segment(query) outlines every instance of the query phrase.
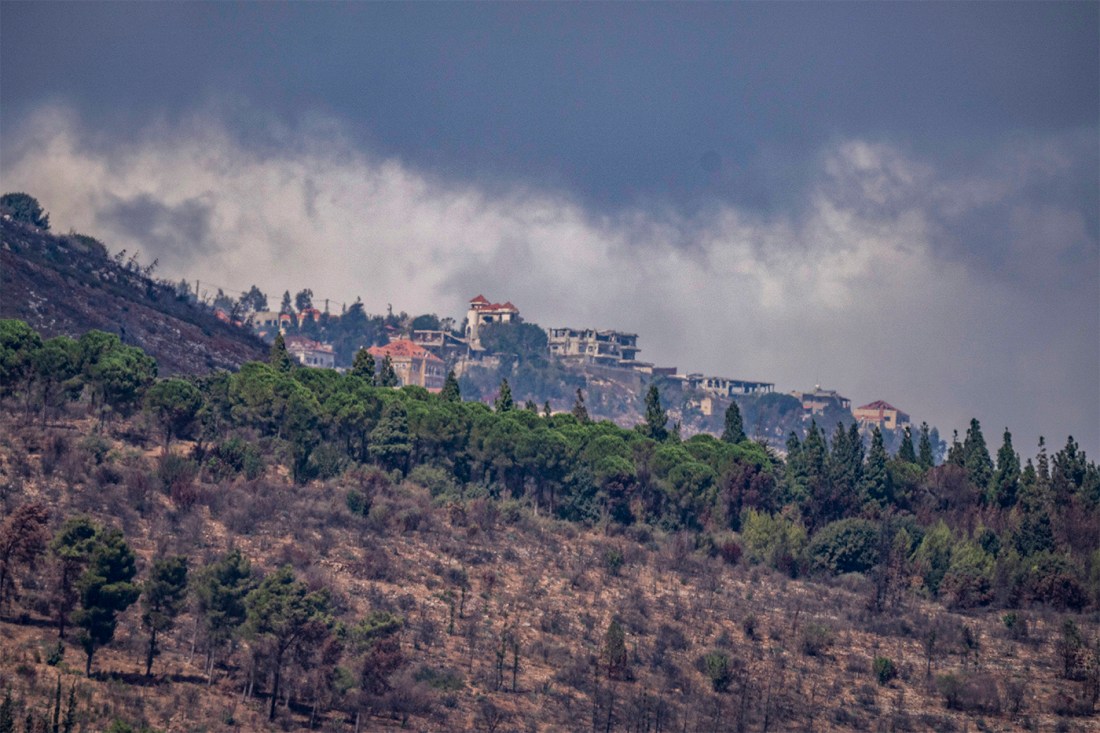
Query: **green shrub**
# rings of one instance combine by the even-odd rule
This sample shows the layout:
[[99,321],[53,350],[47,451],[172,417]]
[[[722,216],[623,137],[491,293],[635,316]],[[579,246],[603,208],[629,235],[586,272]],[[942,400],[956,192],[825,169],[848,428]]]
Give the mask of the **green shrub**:
[[733,680],[733,666],[730,657],[726,652],[719,650],[713,650],[702,657],[702,666],[706,675],[710,681],[715,692],[727,692],[731,687]]
[[815,534],[808,548],[808,553],[815,568],[835,575],[852,572],[867,572],[879,561],[879,530],[875,523],[865,519],[851,518],[833,522],[825,526]]
[[897,677],[897,670],[895,665],[891,659],[884,657],[876,656],[873,661],[872,669],[879,685],[884,686]]

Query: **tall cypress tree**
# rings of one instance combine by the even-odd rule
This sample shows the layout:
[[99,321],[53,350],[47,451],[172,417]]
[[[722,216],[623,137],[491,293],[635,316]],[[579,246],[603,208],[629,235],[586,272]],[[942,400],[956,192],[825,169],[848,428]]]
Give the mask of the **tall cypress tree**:
[[1011,434],[1006,427],[1003,437],[1003,443],[997,454],[997,466],[991,482],[992,499],[999,505],[1006,508],[1013,506],[1016,502],[1017,498],[1021,470],[1019,457],[1014,450],[1012,444]]
[[668,438],[668,431],[667,427],[668,417],[666,412],[661,405],[659,390],[655,384],[651,384],[648,390],[645,401],[646,408],[645,413],[645,435],[661,443]]
[[586,406],[584,396],[580,388],[578,386],[576,393],[574,404],[571,411],[573,416],[581,423],[585,423],[589,422],[589,415]]
[[970,480],[976,487],[983,491],[988,488],[993,474],[993,463],[984,439],[979,421],[972,417],[962,448],[963,454],[963,464]]
[[383,356],[383,360],[378,374],[377,381],[377,386],[390,388],[399,386],[400,382],[389,356]]
[[499,413],[510,411],[514,408],[514,402],[511,389],[507,379],[502,379],[498,395],[494,403],[494,410]]
[[375,379],[375,361],[373,355],[365,348],[361,348],[356,352],[350,374],[364,380],[369,384],[373,384]]
[[864,496],[868,499],[876,502],[883,507],[889,506],[893,499],[893,489],[892,482],[887,465],[887,457],[881,432],[876,426],[872,434],[872,440],[863,474],[862,484]]
[[897,459],[910,463],[917,463],[917,458],[912,438],[910,425],[905,425],[903,437],[897,453]]
[[283,335],[280,331],[276,336],[271,348],[269,356],[269,363],[277,370],[283,372],[290,372],[293,367],[293,361],[286,347],[285,340]]
[[736,444],[745,440],[746,436],[744,432],[742,415],[735,400],[731,402],[725,413],[725,420],[724,429],[721,439],[726,442]]
[[919,447],[918,462],[921,467],[926,470],[934,466],[934,455],[928,425],[926,422],[922,422],[919,441]]
[[448,372],[443,388],[442,388],[440,395],[443,401],[456,403],[461,401],[461,393],[459,384],[457,378],[453,369]]
[[370,434],[370,455],[386,470],[399,470],[405,472],[412,449],[409,428],[408,413],[402,400],[396,399],[386,405],[378,424]]

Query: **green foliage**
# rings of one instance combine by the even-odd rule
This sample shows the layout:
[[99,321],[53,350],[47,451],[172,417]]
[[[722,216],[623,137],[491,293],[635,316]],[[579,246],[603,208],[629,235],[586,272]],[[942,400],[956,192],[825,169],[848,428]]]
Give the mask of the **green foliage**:
[[545,361],[548,351],[548,340],[546,332],[535,324],[514,321],[510,323],[494,323],[482,325],[479,329],[478,336],[482,346],[490,353],[511,356],[520,364]]
[[370,435],[370,455],[383,469],[405,472],[412,447],[410,438],[408,413],[403,402],[399,400],[392,400],[384,408],[381,419]]
[[233,549],[220,559],[200,569],[191,584],[197,603],[197,611],[209,644],[213,647],[227,642],[235,631],[245,622],[247,613],[245,599],[254,587],[250,561],[237,549]]
[[618,620],[612,618],[604,636],[603,652],[607,667],[607,674],[610,679],[623,679],[629,677],[628,662],[628,654],[625,639],[625,632]]
[[295,578],[293,570],[290,566],[284,566],[267,577],[244,599],[247,616],[245,631],[250,638],[259,639],[266,642],[273,670],[273,686],[268,719],[274,719],[276,701],[280,691],[281,673],[288,653],[293,653],[306,638],[324,631],[329,625],[330,600],[327,591],[312,591],[303,583]]
[[1011,507],[1016,503],[1021,473],[1020,460],[1013,448],[1011,434],[1006,427],[1003,437],[1003,443],[997,454],[997,465],[990,484],[991,502],[1005,508]]
[[938,589],[939,594],[951,608],[969,608],[987,604],[992,600],[991,583],[993,568],[993,557],[980,546],[971,542],[960,542],[952,549],[950,562]]
[[735,400],[731,402],[725,413],[724,420],[724,428],[721,438],[725,442],[737,444],[747,439],[743,428],[743,422],[741,412]]
[[914,555],[914,560],[917,569],[923,578],[924,586],[934,597],[939,593],[940,585],[950,566],[954,542],[951,532],[945,523],[941,520],[930,529],[926,533]]
[[981,490],[985,490],[988,486],[993,474],[993,465],[978,420],[972,418],[962,448],[962,454],[963,464],[972,483]]
[[13,393],[15,389],[29,378],[32,372],[33,355],[41,348],[42,341],[39,335],[23,321],[7,319],[0,319],[0,396],[7,396]]
[[96,650],[112,641],[116,629],[118,616],[137,600],[141,592],[140,587],[132,582],[136,574],[135,556],[125,541],[121,532],[115,529],[97,530],[86,568],[77,582],[81,605],[73,618],[74,623],[80,628],[79,641],[87,656],[86,673],[90,676],[93,657]]
[[511,388],[506,378],[501,381],[498,395],[494,402],[494,410],[498,413],[508,412],[514,408],[514,402]]
[[146,676],[150,675],[153,662],[159,651],[156,641],[159,633],[165,632],[174,627],[176,617],[183,611],[188,585],[188,560],[183,556],[156,558],[142,590],[142,624],[150,633],[146,659]]
[[705,674],[710,681],[714,692],[723,693],[728,692],[734,680],[733,663],[728,653],[722,650],[712,650],[702,657],[702,665]]
[[886,657],[876,656],[873,661],[872,670],[877,681],[880,686],[884,686],[888,684],[897,677],[897,670],[896,666],[892,660]]
[[19,223],[36,227],[45,230],[49,230],[49,216],[42,208],[37,199],[25,193],[7,193],[0,197],[0,213],[11,216],[12,220]]
[[921,425],[919,444],[918,463],[922,468],[927,469],[932,468],[935,464],[934,457],[929,428],[926,422]]
[[872,521],[856,518],[837,520],[825,526],[813,536],[807,551],[815,568],[833,574],[853,572],[867,572],[879,562],[879,528]]
[[806,531],[802,525],[782,515],[774,515],[749,509],[744,512],[741,521],[742,530],[741,534],[750,559],[755,562],[764,563],[792,575],[798,575],[801,556],[806,545]]
[[349,373],[354,376],[364,380],[368,384],[373,384],[375,379],[375,372],[376,366],[374,356],[365,348],[361,348],[356,352],[352,367]]
[[461,392],[457,378],[453,369],[449,370],[440,394],[441,399],[447,402],[455,403],[461,401]]
[[[268,363],[279,372],[288,373],[294,368],[294,361],[288,352],[283,334],[279,331],[276,335],[269,354]],[[289,300],[288,292],[285,297]]]
[[668,418],[667,413],[662,406],[659,390],[655,384],[651,384],[647,392],[645,400],[645,423],[643,427],[643,434],[659,443],[667,439],[669,434],[667,428]]
[[192,426],[202,406],[202,396],[198,389],[188,381],[173,378],[160,381],[150,387],[145,396],[145,409],[156,419],[164,437],[164,448],[165,454],[172,439],[183,437]]

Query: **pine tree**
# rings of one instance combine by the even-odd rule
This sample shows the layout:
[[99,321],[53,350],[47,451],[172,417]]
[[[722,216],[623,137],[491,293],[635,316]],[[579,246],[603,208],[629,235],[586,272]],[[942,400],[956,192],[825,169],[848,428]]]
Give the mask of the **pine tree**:
[[906,425],[904,431],[903,438],[897,453],[897,459],[910,463],[917,463],[917,458],[913,444],[910,426]]
[[458,380],[453,369],[448,372],[443,388],[442,388],[440,395],[443,401],[455,403],[461,402],[461,392]]
[[574,404],[571,411],[573,416],[581,423],[588,423],[590,419],[586,406],[584,396],[581,389],[577,387]]
[[294,315],[294,309],[289,291],[288,290],[284,292],[280,309],[280,314]]
[[655,441],[662,442],[668,438],[669,433],[667,428],[668,416],[661,403],[659,390],[655,384],[651,384],[648,390],[645,401],[646,406],[644,431],[647,436]]
[[146,652],[146,677],[150,676],[153,662],[159,651],[157,644],[158,633],[166,632],[174,626],[176,617],[182,612],[186,598],[188,577],[187,557],[176,556],[167,558],[161,558],[154,561],[148,581],[144,584],[142,600],[143,612],[141,617],[142,623],[149,631],[150,635]]
[[1008,508],[1016,503],[1018,494],[1020,475],[1020,460],[1012,445],[1011,434],[1006,427],[1003,437],[1003,443],[997,454],[997,466],[991,482],[992,499],[1001,507]]
[[377,385],[381,387],[391,388],[400,386],[400,382],[390,358],[387,354],[383,359],[379,372],[377,380]]
[[201,619],[207,643],[207,671],[212,671],[215,651],[228,642],[239,627],[244,623],[246,616],[244,601],[254,584],[249,560],[237,549],[232,549],[225,556],[200,570],[193,585],[197,602],[198,615]]
[[511,411],[514,407],[514,402],[510,386],[507,379],[502,379],[498,395],[494,403],[494,408],[496,412],[501,413]]
[[551,417],[552,413],[551,407],[549,401],[545,399],[543,409],[543,417],[547,418]]
[[118,616],[137,600],[141,591],[132,581],[136,573],[135,555],[126,543],[120,531],[112,529],[97,533],[95,545],[87,566],[78,583],[81,605],[72,620],[81,629],[79,640],[86,654],[86,675],[91,676],[92,661],[95,651],[112,640],[116,629]]
[[387,470],[398,470],[403,473],[406,469],[412,448],[409,429],[408,414],[404,404],[396,399],[389,402],[384,409],[378,424],[371,433],[369,450],[372,458],[381,466]]
[[721,440],[728,443],[736,444],[745,440],[746,436],[744,432],[742,416],[736,401],[731,402],[725,413],[724,430],[721,437]]
[[282,673],[288,654],[296,651],[314,629],[327,627],[330,602],[327,591],[311,592],[307,586],[295,578],[292,568],[288,564],[269,576],[246,598],[247,618],[247,631],[250,637],[264,639],[270,652],[273,682],[269,708],[269,720],[274,719],[275,707],[279,697]]
[[271,348],[269,356],[269,364],[277,370],[286,373],[292,371],[293,367],[293,361],[286,347],[285,338],[280,331],[276,336]]
[[875,426],[872,435],[872,440],[863,474],[863,479],[862,483],[864,496],[884,507],[888,506],[893,500],[893,489],[892,482],[887,465],[887,455],[885,450],[881,431]]
[[537,403],[530,399],[525,401],[524,408],[527,411],[532,413],[536,415],[538,414],[538,408]]
[[922,422],[920,434],[919,445],[918,462],[921,467],[926,470],[934,466],[934,455],[928,425],[926,422]]
[[967,471],[970,481],[978,488],[983,491],[987,489],[992,478],[993,472],[993,463],[991,458],[982,433],[979,421],[972,418],[963,445],[963,464]]
[[961,467],[965,467],[965,456],[963,448],[958,439],[958,430],[953,430],[952,444],[948,450],[946,461],[947,464]]
[[1050,475],[1049,461],[1044,437],[1040,436],[1038,444],[1037,469],[1037,476],[1040,487],[1044,488],[1049,485]]
[[375,361],[373,356],[367,348],[361,348],[356,352],[350,374],[364,380],[369,384],[373,384],[375,380]]

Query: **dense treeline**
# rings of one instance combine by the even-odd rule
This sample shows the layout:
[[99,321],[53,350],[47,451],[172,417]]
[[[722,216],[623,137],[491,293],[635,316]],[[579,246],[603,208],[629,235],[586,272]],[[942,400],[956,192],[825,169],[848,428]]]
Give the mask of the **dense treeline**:
[[[691,575],[695,556],[720,565],[762,565],[812,580],[852,574],[866,591],[866,612],[882,616],[921,596],[961,610],[980,606],[1077,611],[1100,608],[1100,474],[1072,439],[1051,456],[1041,443],[1036,457],[1021,462],[1008,431],[991,457],[977,420],[937,466],[927,428],[905,437],[895,455],[888,455],[881,435],[838,424],[831,437],[813,424],[802,441],[792,433],[784,459],[746,437],[741,413],[731,406],[721,437],[699,435],[681,441],[654,388],[647,394],[643,423],[631,429],[591,420],[579,389],[571,413],[550,414],[546,406],[516,404],[505,381],[493,406],[463,401],[453,374],[439,396],[415,387],[393,388],[392,366],[359,352],[348,374],[297,367],[278,338],[268,361],[192,379],[160,379],[153,359],[103,332],[44,340],[20,321],[0,321],[0,384],[4,409],[44,428],[59,417],[83,418],[90,433],[78,445],[55,437],[42,446],[41,472],[93,487],[61,513],[42,500],[8,501],[0,528],[0,614],[35,612],[82,650],[84,674],[92,675],[99,650],[112,647],[121,618],[136,617],[143,671],[150,676],[181,615],[186,617],[208,681],[231,677],[246,697],[266,695],[267,718],[293,705],[311,722],[328,713],[386,715],[401,720],[430,711],[435,694],[466,685],[454,669],[410,666],[409,645],[430,647],[441,632],[413,603],[398,608],[374,596],[366,612],[350,613],[348,601],[296,553],[266,559],[237,550],[196,552],[164,539],[142,559],[131,546],[126,507],[105,510],[122,519],[126,533],[104,521],[95,493],[149,509],[148,490],[161,490],[182,519],[204,504],[232,531],[249,535],[256,514],[271,513],[283,502],[265,477],[283,473],[300,487],[296,508],[314,491],[337,492],[337,515],[326,509],[320,527],[346,523],[414,530],[439,521],[396,488],[404,482],[416,485],[473,537],[492,532],[500,517],[527,516],[606,529],[639,544],[609,544],[597,561],[612,580],[658,536],[671,537],[659,566]],[[593,728],[611,729],[616,716],[629,716],[615,691],[634,680],[645,599],[637,596],[599,628],[593,660],[563,661],[558,679],[591,698]],[[449,636],[469,635],[471,667],[476,649],[496,660],[481,672],[480,689],[515,691],[524,653],[514,619],[498,633],[479,626],[497,575],[483,571],[478,614],[466,607],[473,582],[465,567],[440,567]],[[756,689],[743,663],[721,637],[696,663],[717,697],[713,717],[739,695],[742,720],[795,714],[772,702],[772,682]],[[1069,621],[1057,637],[1062,679],[1100,690],[1090,665],[1096,640]],[[949,673],[935,679],[948,709],[982,708],[980,679]],[[670,722],[703,704],[685,692],[682,705],[648,692],[634,702],[642,719]],[[800,629],[795,640],[807,658],[820,657],[832,642],[829,628],[815,622]],[[104,437],[112,433],[151,447],[152,474],[144,473],[144,459],[117,457]],[[936,644],[976,645],[966,629],[939,625],[922,638],[931,661]],[[368,559],[363,574],[397,579],[385,552]],[[686,651],[689,645],[661,627],[651,663],[660,667],[663,644]],[[874,674],[883,686],[899,674],[890,658],[876,656]],[[1006,632],[1028,638],[1025,616],[1004,614]],[[749,612],[740,623],[746,640],[758,639],[757,617]],[[486,699],[477,715],[489,722],[505,714]],[[563,622],[548,611],[541,624],[554,635]],[[230,506],[241,492],[265,509]],[[49,704],[56,720],[63,708],[59,685]],[[474,567],[479,551],[461,550]]]
[[[790,574],[864,572],[888,586],[890,577],[919,576],[921,591],[954,607],[1043,603],[1076,610],[1100,603],[1100,472],[1071,438],[1051,457],[1042,442],[1035,460],[1021,461],[1007,429],[994,461],[975,419],[961,444],[956,436],[945,463],[936,467],[926,425],[915,438],[907,433],[895,456],[888,455],[877,430],[867,443],[856,426],[837,425],[831,439],[814,424],[803,441],[791,434],[785,461],[745,436],[734,404],[722,439],[700,434],[682,442],[669,425],[655,388],[649,390],[643,423],[632,429],[588,419],[582,392],[572,413],[549,414],[545,406],[513,404],[509,385],[504,381],[494,407],[462,400],[453,376],[439,396],[417,387],[391,388],[392,375],[363,351],[348,374],[296,367],[278,338],[268,363],[250,362],[235,374],[220,372],[192,380],[155,380],[156,362],[107,334],[92,331],[76,341],[63,337],[43,341],[20,321],[0,322],[0,364],[5,396],[45,421],[63,402],[80,398],[101,422],[143,408],[162,438],[167,471],[181,476],[259,474],[266,463],[283,462],[296,482],[331,478],[366,466],[385,473],[389,481],[406,477],[429,488],[440,503],[484,498],[528,504],[534,511],[577,522],[651,525],[664,530],[699,531],[715,549],[725,543]],[[187,457],[169,454],[170,442],[181,437],[194,441]],[[368,513],[371,497],[355,489],[348,501]],[[188,501],[186,479],[175,484],[178,501]]]

